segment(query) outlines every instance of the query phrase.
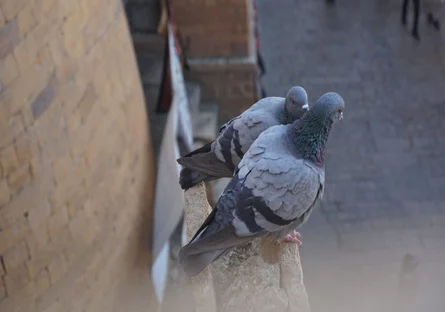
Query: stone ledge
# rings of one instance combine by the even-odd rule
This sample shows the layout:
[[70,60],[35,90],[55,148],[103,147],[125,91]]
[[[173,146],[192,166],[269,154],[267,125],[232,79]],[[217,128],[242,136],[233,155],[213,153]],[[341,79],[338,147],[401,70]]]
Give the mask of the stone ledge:
[[[283,244],[279,251],[280,263],[272,265],[264,262],[263,257],[267,247],[267,241],[263,240],[260,244],[256,241],[236,248],[206,269],[192,280],[195,305],[195,311],[218,312],[229,311],[257,312],[274,311],[299,312],[310,312],[310,307],[308,297],[303,281],[303,275],[298,248],[295,244]],[[193,236],[210,211],[203,183],[185,191],[185,222],[189,240]]]

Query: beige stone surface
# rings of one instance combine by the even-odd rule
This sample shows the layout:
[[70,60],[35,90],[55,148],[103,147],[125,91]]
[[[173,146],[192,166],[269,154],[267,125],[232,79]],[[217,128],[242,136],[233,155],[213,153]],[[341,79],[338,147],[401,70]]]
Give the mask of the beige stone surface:
[[[310,312],[308,297],[303,281],[303,274],[297,245],[291,244],[279,244],[277,248],[279,263],[273,264],[266,263],[262,258],[264,244],[260,245],[257,240],[236,248],[210,266],[193,280],[193,284],[196,302],[201,306],[211,310],[204,311],[214,311],[214,297],[217,303],[217,312],[234,312],[238,311],[249,312],[283,311],[290,312]],[[186,206],[186,221],[189,240],[207,216],[210,208],[207,201],[203,184],[199,184],[185,192]],[[200,306],[197,311],[203,311]]]
[[[187,231],[187,236],[189,241],[207,217],[211,210],[211,208],[208,203],[206,197],[205,187],[203,183],[199,183],[199,184],[185,191],[185,220]],[[197,276],[192,278],[192,282],[195,310],[197,312],[211,312],[216,311],[216,306],[212,275],[209,268],[207,268]]]

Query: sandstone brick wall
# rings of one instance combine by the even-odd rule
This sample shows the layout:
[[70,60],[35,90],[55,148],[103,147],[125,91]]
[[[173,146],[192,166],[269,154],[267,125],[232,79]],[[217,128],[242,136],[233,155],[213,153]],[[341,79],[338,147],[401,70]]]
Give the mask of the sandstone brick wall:
[[146,311],[151,296],[148,277],[150,256],[144,250],[148,249],[154,172],[152,163],[146,112],[126,20],[120,0],[0,0],[0,312],[85,311]]
[[188,53],[188,57],[243,57],[249,54],[250,45],[249,38],[250,34],[249,5],[249,0],[170,0],[171,8],[175,22],[178,26],[185,41],[189,40]]

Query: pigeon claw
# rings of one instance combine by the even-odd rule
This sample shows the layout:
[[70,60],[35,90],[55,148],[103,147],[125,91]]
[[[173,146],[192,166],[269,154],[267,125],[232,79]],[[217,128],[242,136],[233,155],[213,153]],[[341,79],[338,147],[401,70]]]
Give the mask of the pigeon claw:
[[283,242],[296,243],[297,243],[299,247],[300,245],[301,247],[302,243],[300,239],[301,238],[301,234],[300,233],[295,231],[295,232],[288,234],[282,239]]

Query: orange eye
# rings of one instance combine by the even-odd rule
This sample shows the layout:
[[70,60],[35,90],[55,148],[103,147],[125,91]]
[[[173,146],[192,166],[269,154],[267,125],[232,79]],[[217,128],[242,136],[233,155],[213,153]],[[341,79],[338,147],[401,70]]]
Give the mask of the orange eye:
[[338,113],[342,113],[342,109],[338,109]]
[[295,100],[292,100],[292,104],[296,104]]

